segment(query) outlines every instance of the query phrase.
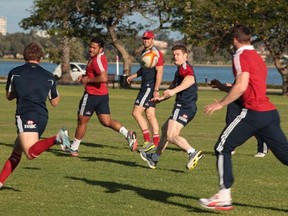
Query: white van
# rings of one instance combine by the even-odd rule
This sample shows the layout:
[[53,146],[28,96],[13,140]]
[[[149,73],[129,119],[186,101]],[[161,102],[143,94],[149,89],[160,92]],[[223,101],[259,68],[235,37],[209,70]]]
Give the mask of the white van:
[[[70,62],[70,73],[73,81],[76,81],[78,77],[85,74],[86,72],[86,68],[87,64],[86,63],[74,62]],[[55,79],[60,79],[62,74],[61,68],[61,64],[59,64],[55,69],[53,72],[53,75],[57,78]]]

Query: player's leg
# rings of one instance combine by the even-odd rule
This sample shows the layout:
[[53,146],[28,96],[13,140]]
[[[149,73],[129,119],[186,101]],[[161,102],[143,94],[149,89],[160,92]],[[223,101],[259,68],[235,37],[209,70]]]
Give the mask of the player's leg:
[[77,122],[77,126],[75,132],[73,141],[71,145],[70,149],[68,149],[72,156],[76,157],[79,156],[79,148],[82,141],[86,133],[88,123],[90,119],[94,112],[96,104],[95,105],[96,97],[93,96],[88,94],[84,93],[79,103],[78,109]]
[[151,153],[143,151],[140,151],[140,155],[143,160],[147,162],[148,166],[153,169],[155,169],[159,159],[160,155],[163,153],[166,148],[168,144],[167,137],[167,131],[169,119],[168,118],[161,128],[161,136],[160,140],[159,145],[158,145],[155,153]]
[[141,130],[143,135],[144,145],[146,145],[151,142],[150,132],[148,124],[146,118],[144,117],[144,113],[146,108],[142,106],[136,105],[135,104],[132,113],[132,115],[136,121],[138,125]]
[[[38,113],[26,113],[25,115],[17,116],[16,117],[16,123],[18,131],[18,140],[24,152],[28,159],[33,159],[52,146],[56,143],[56,135],[52,136],[52,137],[41,140],[39,140],[40,137],[44,131],[46,127],[48,121],[48,117],[43,115],[39,115]],[[63,136],[62,135],[61,140],[63,142],[64,138],[68,139],[69,147],[70,143],[68,138]]]
[[148,121],[153,134],[153,141],[154,147],[153,145],[149,148],[151,149],[145,149],[148,150],[148,151],[156,146],[157,147],[159,143],[160,139],[159,134],[159,126],[158,121],[156,117],[156,108],[151,106],[145,110],[146,117]]
[[[218,173],[219,181],[219,189],[218,193],[213,196],[209,198],[203,198],[199,200],[201,206],[211,209],[222,210],[230,210],[233,208],[232,205],[231,188],[233,184],[234,180],[232,169],[232,161],[231,152],[237,147],[241,145],[248,139],[255,134],[258,128],[257,126],[257,122],[253,116],[253,114],[248,116],[247,110],[244,108],[240,115],[239,115],[228,125],[224,128],[217,141],[214,147],[215,152],[216,156],[216,165]],[[250,124],[252,122],[256,122],[256,125]]]
[[128,145],[131,150],[131,151],[135,151],[137,148],[138,144],[135,131],[128,131],[122,124],[122,123],[116,120],[112,119],[110,113],[109,100],[109,96],[107,95],[99,97],[98,97],[100,101],[95,111],[96,111],[97,115],[99,121],[103,126],[108,127],[118,132],[123,135],[126,139],[128,143]]
[[253,156],[258,157],[265,157],[265,156],[268,152],[268,147],[264,141],[263,141],[261,137],[256,134],[255,133],[255,137],[257,141],[257,153]]
[[3,186],[6,180],[12,173],[16,168],[20,162],[21,161],[21,157],[23,152],[22,148],[18,140],[18,137],[17,137],[14,143],[13,151],[12,152],[10,156],[5,163],[0,174],[0,188]]
[[280,118],[278,113],[276,110],[269,112],[270,114],[267,113],[267,116],[263,116],[262,120],[263,119],[265,119],[269,121],[266,126],[260,131],[256,133],[264,140],[264,141],[280,162],[281,162],[285,165],[288,165],[288,143],[287,138],[280,126]]
[[153,97],[153,91],[152,89],[148,87],[140,90],[135,100],[134,106],[133,108],[132,115],[141,129],[143,136],[144,143],[140,151],[145,151],[147,147],[151,146],[152,141],[150,135],[150,130],[149,126],[147,122],[146,116],[144,116],[144,114],[145,110],[150,108],[151,106],[154,107],[156,105],[149,100]]

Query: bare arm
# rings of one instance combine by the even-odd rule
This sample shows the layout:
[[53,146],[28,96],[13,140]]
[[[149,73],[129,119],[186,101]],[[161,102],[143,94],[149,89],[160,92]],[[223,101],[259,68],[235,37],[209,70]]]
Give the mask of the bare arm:
[[162,66],[158,66],[154,67],[156,68],[156,78],[154,90],[153,96],[156,97],[154,96],[159,96],[159,90],[162,80],[164,67]]
[[127,77],[127,83],[130,84],[132,80],[138,77],[138,73],[137,72]]
[[108,76],[106,71],[102,71],[100,74],[92,78],[89,78],[89,77],[85,75],[86,76],[82,76],[78,78],[79,80],[82,84],[93,83],[104,83],[108,82]]
[[154,97],[153,100],[154,101],[160,102],[168,99],[179,92],[180,92],[188,88],[195,83],[195,77],[193,76],[186,76],[183,80],[179,86],[175,87],[175,84],[173,83],[171,83],[168,89],[164,91],[162,96],[158,97]]
[[58,105],[60,100],[60,96],[58,95],[57,97],[49,100],[50,104],[54,107],[56,107]]
[[242,72],[241,74],[236,77],[236,81],[234,85],[233,85],[231,89],[228,93],[223,99],[219,101],[215,101],[214,103],[210,104],[205,107],[205,112],[208,116],[209,115],[213,114],[214,111],[221,109],[225,106],[229,104],[237,99],[244,93],[248,86],[249,82],[249,76],[250,76],[248,72]]

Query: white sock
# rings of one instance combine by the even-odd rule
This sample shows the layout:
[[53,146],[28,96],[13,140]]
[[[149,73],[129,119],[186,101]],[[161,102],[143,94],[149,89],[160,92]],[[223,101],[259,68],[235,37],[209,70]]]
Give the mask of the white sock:
[[120,133],[126,137],[124,138],[126,138],[128,134],[128,130],[124,127],[123,126],[119,129],[119,133]]
[[195,152],[196,150],[195,149],[191,147],[191,149],[190,147],[187,151],[188,155],[189,155]]
[[80,144],[82,140],[77,140],[79,139],[74,138],[73,143],[72,143],[70,148],[75,151],[77,151],[79,148]]
[[224,198],[226,201],[226,199],[229,200],[231,199],[231,188],[225,189],[227,188],[224,188],[220,189],[219,193],[220,197]]
[[152,156],[152,160],[154,161],[158,161],[160,156],[161,155],[156,154],[158,153],[153,153]]

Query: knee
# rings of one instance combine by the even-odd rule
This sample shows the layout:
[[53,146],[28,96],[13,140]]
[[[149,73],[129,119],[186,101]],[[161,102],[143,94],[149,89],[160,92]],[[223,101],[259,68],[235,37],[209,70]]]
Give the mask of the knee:
[[100,121],[101,125],[105,127],[110,127],[110,121]]
[[166,133],[167,140],[168,142],[173,143],[174,143],[174,135],[170,134],[171,135],[167,134]]

